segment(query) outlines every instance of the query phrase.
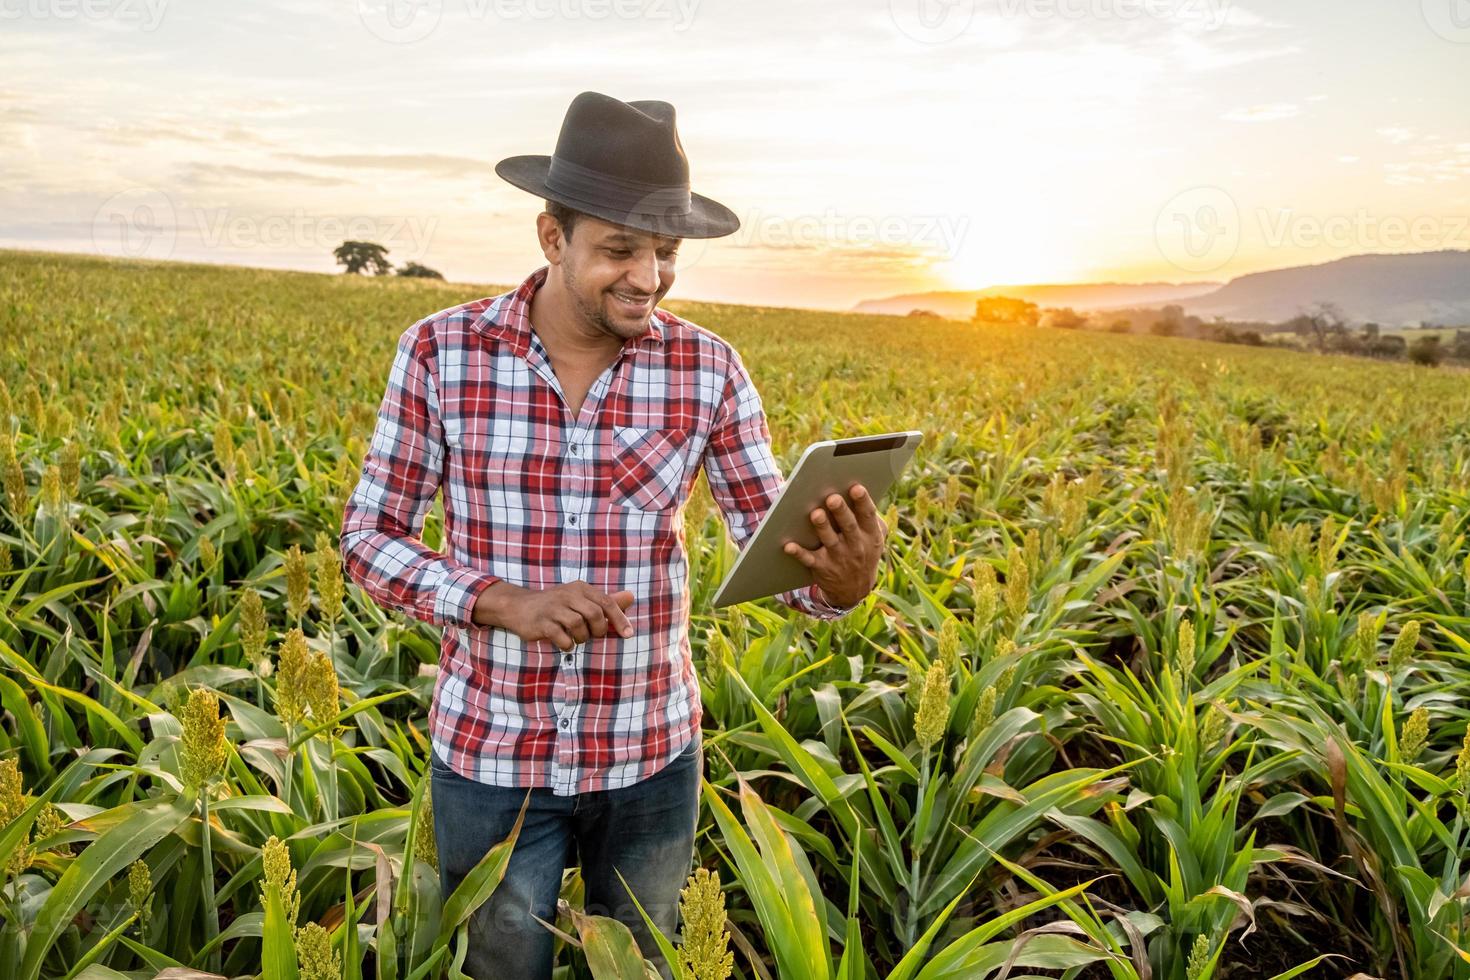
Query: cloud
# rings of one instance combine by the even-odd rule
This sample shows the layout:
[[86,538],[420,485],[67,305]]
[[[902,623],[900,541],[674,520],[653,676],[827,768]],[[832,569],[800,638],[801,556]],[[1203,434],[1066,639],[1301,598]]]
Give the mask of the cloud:
[[354,170],[382,170],[419,173],[445,179],[489,180],[494,174],[492,160],[430,153],[388,154],[311,154],[281,153],[276,155],[284,159],[323,166]]
[[228,182],[233,183],[243,180],[316,186],[348,186],[351,182],[339,178],[327,177],[298,171],[252,168],[226,164],[191,163],[184,168],[179,179],[183,185],[210,185]]
[[1470,150],[1461,145],[1453,148],[1438,145],[1415,148],[1431,154],[1448,153],[1435,159],[1384,163],[1385,181],[1392,186],[1400,186],[1430,183],[1448,183],[1470,177]]
[[1301,107],[1292,103],[1272,103],[1232,109],[1221,117],[1228,122],[1247,123],[1270,122],[1293,118],[1301,113]]
[[270,145],[268,141],[257,134],[240,126],[208,123],[198,124],[182,120],[152,121],[119,124],[108,121],[95,130],[103,142],[121,146],[143,146],[160,141],[171,141],[217,145],[224,143],[261,145]]
[[231,101],[228,107],[230,112],[237,112],[257,116],[267,116],[281,118],[304,115],[319,108],[316,104],[304,102],[298,99],[283,97],[248,97]]

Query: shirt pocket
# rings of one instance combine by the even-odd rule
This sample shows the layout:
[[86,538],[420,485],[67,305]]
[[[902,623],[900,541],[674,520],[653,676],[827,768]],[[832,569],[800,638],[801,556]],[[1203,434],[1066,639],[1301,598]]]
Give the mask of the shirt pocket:
[[687,433],[684,429],[653,428],[634,426],[613,426],[613,434],[610,497],[615,504],[641,510],[662,510],[677,505],[685,474]]

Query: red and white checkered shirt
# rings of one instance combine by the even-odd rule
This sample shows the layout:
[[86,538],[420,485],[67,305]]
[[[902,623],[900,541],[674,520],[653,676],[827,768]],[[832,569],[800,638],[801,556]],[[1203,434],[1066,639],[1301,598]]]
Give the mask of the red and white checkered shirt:
[[[545,786],[558,795],[624,787],[655,774],[695,738],[703,711],[688,635],[689,601],[683,510],[700,465],[736,546],[742,549],[783,485],[759,395],[736,350],[714,333],[656,307],[645,333],[624,343],[615,361],[593,383],[575,419],[527,314],[533,294],[548,278],[544,265],[514,291],[435,312],[402,332],[360,480],[345,507],[340,545],[349,577],[380,605],[442,626],[441,662],[430,718],[432,747],[457,773],[480,782],[507,787]],[[565,654],[549,641],[526,642],[506,628],[474,626],[471,617],[478,593],[500,579],[534,590],[582,579],[609,594],[631,589],[633,636],[592,637]],[[784,604],[816,618],[834,619],[852,610],[828,604],[816,584],[779,594]],[[445,513],[444,554],[419,540],[424,516],[442,487]]]

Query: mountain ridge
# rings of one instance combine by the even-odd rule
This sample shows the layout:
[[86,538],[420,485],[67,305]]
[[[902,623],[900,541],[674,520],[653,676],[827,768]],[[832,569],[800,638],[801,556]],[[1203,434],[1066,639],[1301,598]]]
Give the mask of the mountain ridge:
[[1046,306],[1069,306],[1081,313],[1129,307],[1181,305],[1187,313],[1208,319],[1217,317],[1234,321],[1285,321],[1321,303],[1334,303],[1351,323],[1376,322],[1387,327],[1434,323],[1449,326],[1470,324],[1470,250],[1446,249],[1419,253],[1363,253],[1322,262],[1246,274],[1224,282],[1144,283],[1133,284],[1105,283],[998,285],[978,290],[931,291],[862,301],[854,306],[854,312],[907,314],[911,309],[928,309],[942,315],[968,320],[978,299],[989,296],[1011,296]]

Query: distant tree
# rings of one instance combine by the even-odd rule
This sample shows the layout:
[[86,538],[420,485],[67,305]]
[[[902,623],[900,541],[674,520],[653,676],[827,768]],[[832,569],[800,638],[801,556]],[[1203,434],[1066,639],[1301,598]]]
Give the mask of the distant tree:
[[1301,336],[1319,351],[1328,349],[1328,337],[1341,336],[1346,332],[1347,319],[1340,308],[1335,304],[1328,302],[1318,302],[1311,309],[1302,312],[1288,322],[1288,328]]
[[1371,356],[1388,359],[1401,359],[1406,356],[1408,344],[1401,335],[1393,334],[1379,336],[1369,345],[1368,352]]
[[1038,325],[1062,329],[1083,329],[1088,321],[1069,307],[1063,308],[1051,308],[1043,311]]
[[345,266],[344,272],[348,274],[358,274],[370,269],[373,275],[387,275],[393,273],[393,267],[386,257],[388,249],[378,243],[346,240],[333,251],[337,263]]
[[1381,329],[1379,324],[1375,322],[1368,322],[1363,325],[1362,330],[1363,336],[1371,340],[1376,339],[1381,335]]
[[1307,315],[1303,313],[1295,316],[1284,322],[1283,326],[1285,330],[1292,332],[1308,341],[1314,341],[1316,336],[1316,326],[1314,321]]
[[1168,337],[1176,335],[1179,329],[1179,324],[1177,320],[1166,318],[1162,318],[1154,321],[1150,326],[1150,333],[1155,335]]
[[1453,351],[1453,355],[1456,359],[1470,361],[1470,329],[1457,329],[1454,339]]
[[1338,334],[1330,334],[1327,338],[1327,349],[1337,353],[1341,353],[1353,355],[1364,355],[1369,352],[1372,342],[1369,338],[1346,332]]
[[1109,332],[1117,334],[1126,334],[1132,332],[1132,326],[1129,320],[1125,319],[1119,319],[1110,324],[1107,328]]
[[937,312],[926,309],[915,308],[910,310],[907,315],[908,317],[941,319]]
[[1233,341],[1233,329],[1219,322],[1213,322],[1206,324],[1201,324],[1199,334],[1203,339],[1228,343]]
[[1409,359],[1415,363],[1428,366],[1436,366],[1443,360],[1444,354],[1440,338],[1436,333],[1416,339],[1408,348]]
[[982,298],[977,301],[973,322],[1014,324],[1025,326],[1036,326],[1039,321],[1039,309],[1036,303],[1009,297],[998,296]]
[[443,280],[443,275],[433,269],[414,261],[409,261],[397,270],[397,275],[405,277],[428,278]]

